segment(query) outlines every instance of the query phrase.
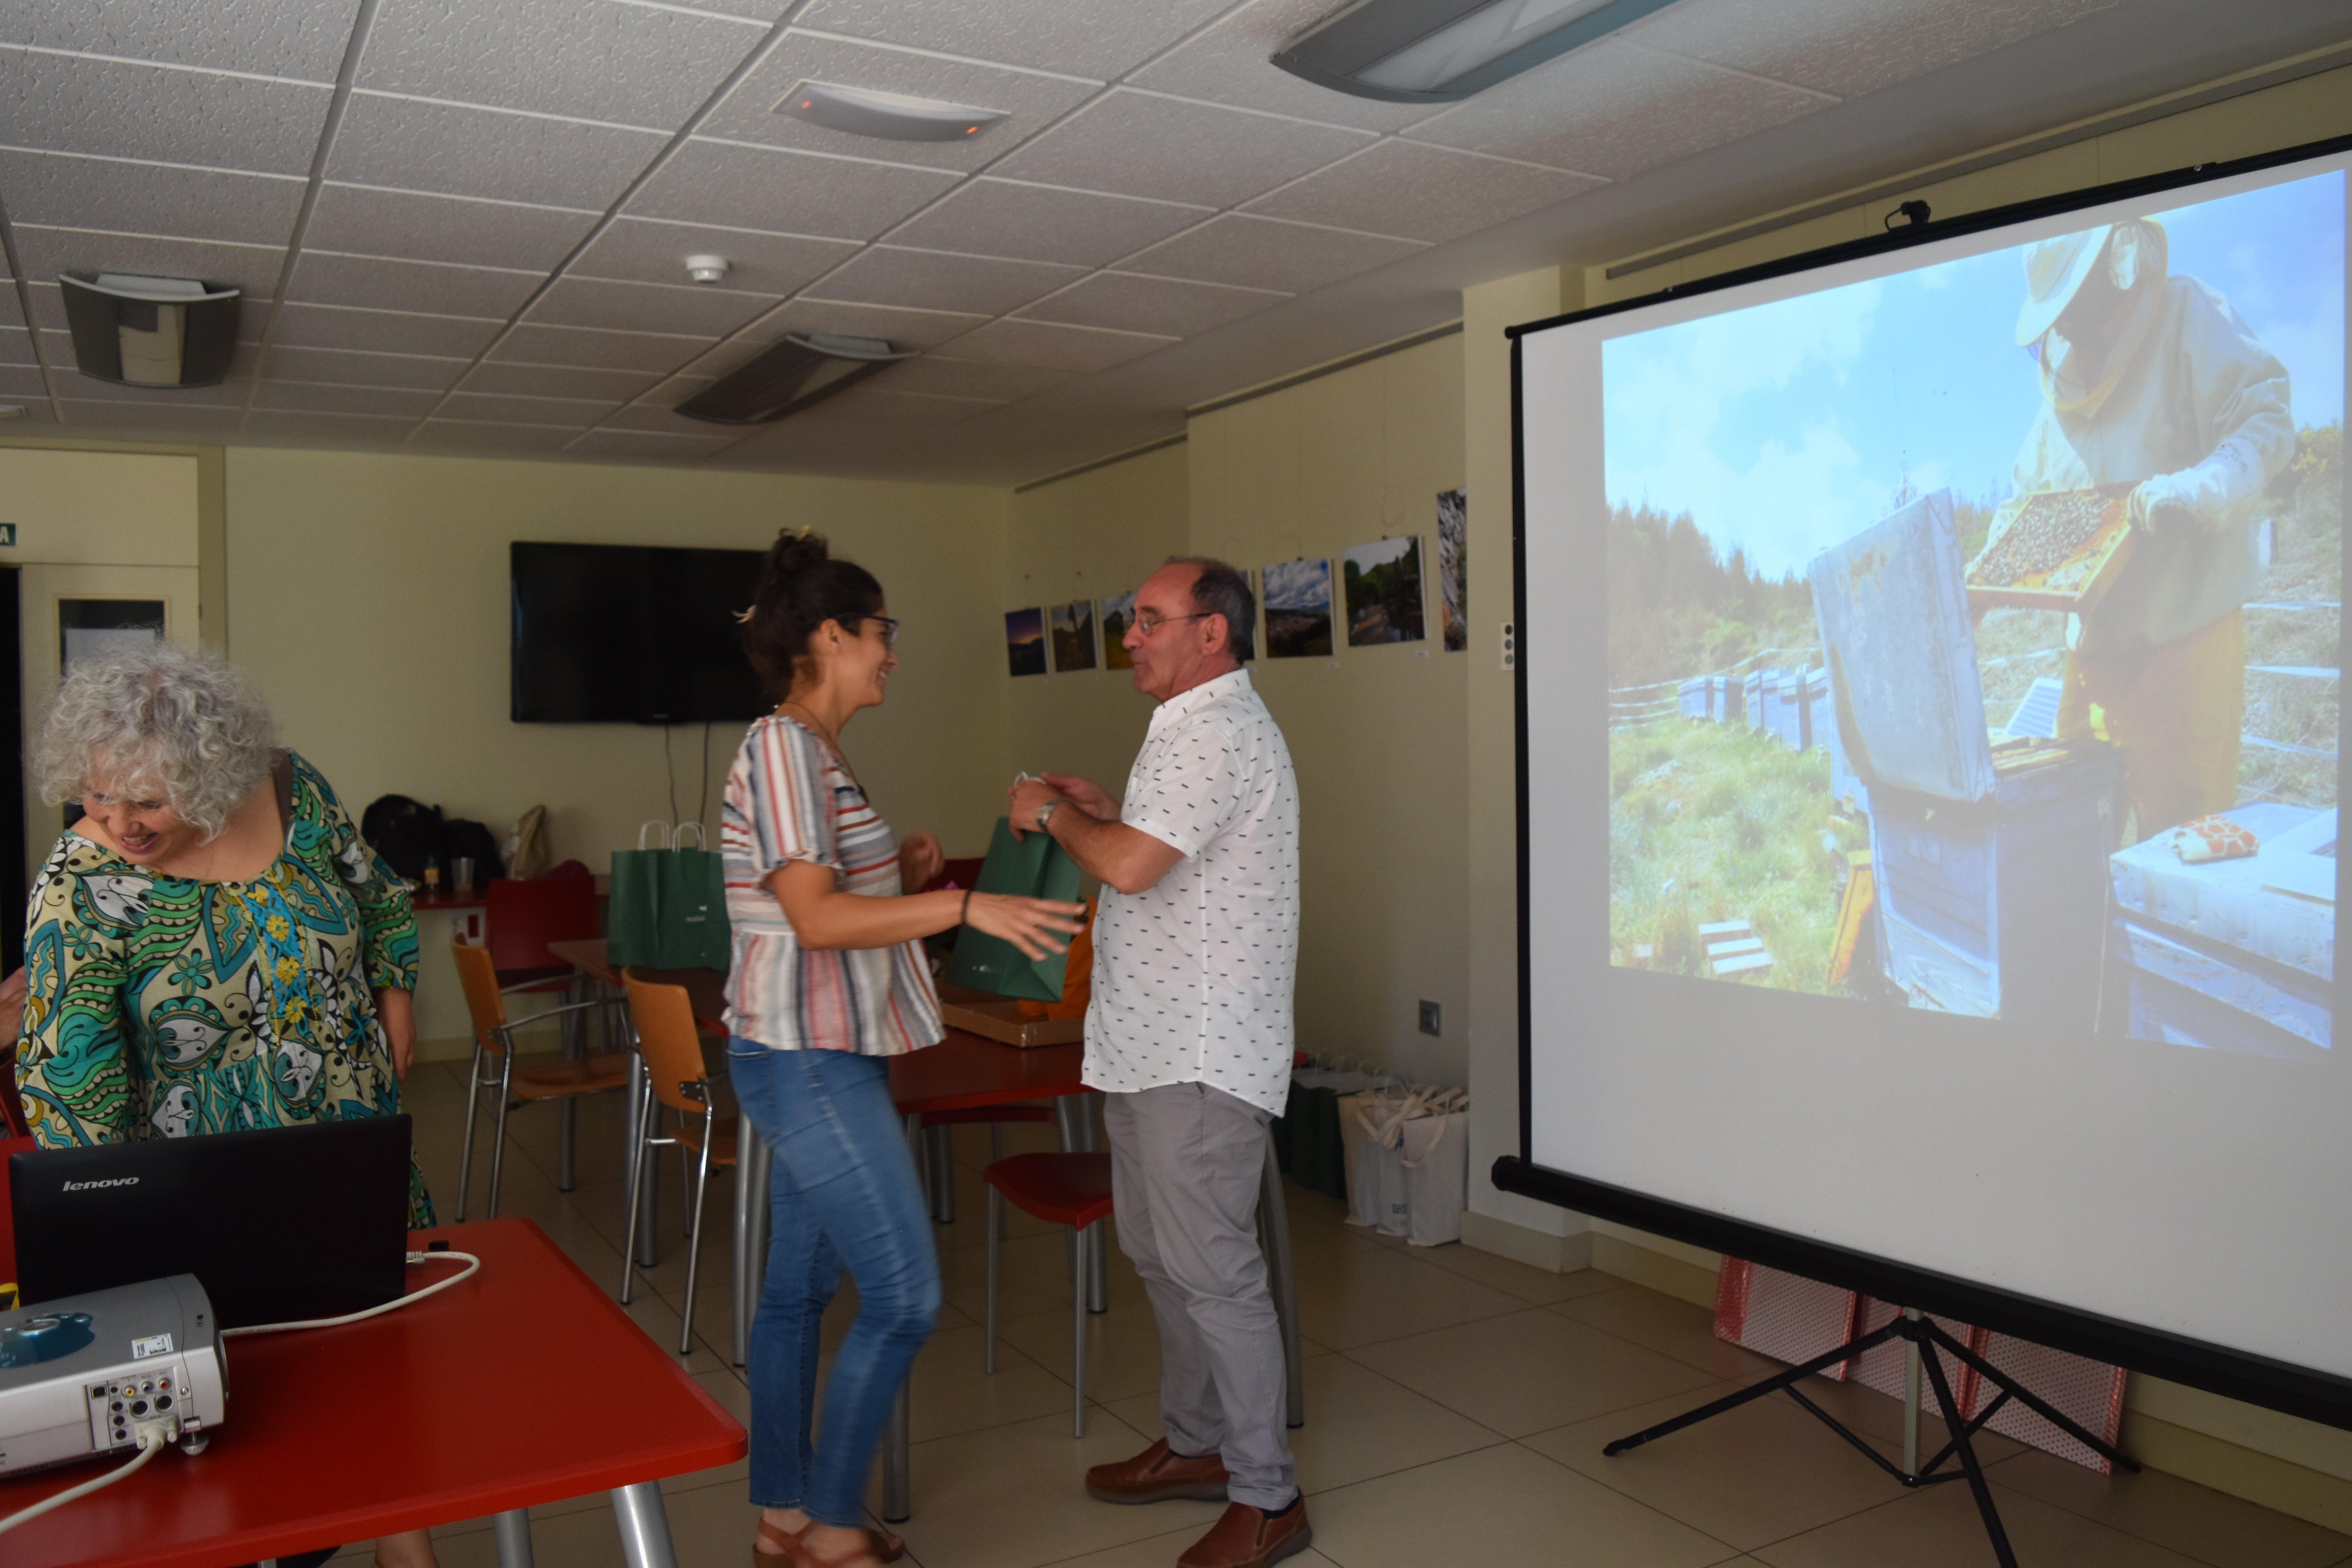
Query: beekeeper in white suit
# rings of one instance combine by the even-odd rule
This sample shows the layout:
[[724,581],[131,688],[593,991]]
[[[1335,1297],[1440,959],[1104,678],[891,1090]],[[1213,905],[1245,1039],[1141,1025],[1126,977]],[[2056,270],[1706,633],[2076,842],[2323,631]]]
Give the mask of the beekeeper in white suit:
[[2169,276],[2168,236],[2157,220],[2132,220],[2054,237],[2025,247],[2026,294],[2015,339],[2036,355],[2043,400],[2014,466],[2015,493],[1995,520],[2004,529],[2032,493],[2132,482],[2127,516],[2141,537],[2125,570],[2087,616],[2071,624],[2059,736],[2102,735],[2125,750],[2126,794],[2140,837],[2235,804],[2245,664],[2244,603],[2257,592],[2266,563],[2264,486],[2292,460],[2295,445],[2287,372],[2222,296],[2195,278]]

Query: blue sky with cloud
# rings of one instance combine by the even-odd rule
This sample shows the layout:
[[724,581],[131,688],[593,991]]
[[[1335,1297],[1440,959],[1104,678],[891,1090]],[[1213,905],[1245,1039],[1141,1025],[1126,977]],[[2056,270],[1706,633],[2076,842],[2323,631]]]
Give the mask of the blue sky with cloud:
[[[1612,340],[1602,345],[1606,493],[1612,504],[1689,513],[1725,555],[1736,544],[1769,576],[1799,570],[1821,549],[1877,521],[1900,482],[1985,500],[2006,494],[2012,461],[2041,400],[2032,360],[2012,340],[2023,288],[2021,252],[2013,247]],[[2291,372],[2297,424],[2324,426],[2344,416],[2345,176],[2330,174],[2187,206],[2150,209],[2168,227],[2172,274],[2199,278],[2226,297]]]

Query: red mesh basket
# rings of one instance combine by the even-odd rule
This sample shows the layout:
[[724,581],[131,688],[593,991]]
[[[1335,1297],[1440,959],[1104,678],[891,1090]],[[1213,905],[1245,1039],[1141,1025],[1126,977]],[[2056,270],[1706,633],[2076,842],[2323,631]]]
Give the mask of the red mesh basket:
[[[1799,1364],[1834,1349],[1853,1336],[1857,1296],[1804,1278],[1727,1257],[1719,1268],[1716,1326],[1717,1337],[1789,1364]],[[1835,1364],[1822,1374],[1833,1379],[1845,1376],[1845,1363]]]

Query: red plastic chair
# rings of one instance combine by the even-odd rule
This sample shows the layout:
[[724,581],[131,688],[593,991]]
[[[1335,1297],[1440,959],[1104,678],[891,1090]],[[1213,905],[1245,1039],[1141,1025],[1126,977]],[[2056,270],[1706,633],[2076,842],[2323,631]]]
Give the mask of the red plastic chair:
[[1036,1152],[1015,1155],[992,1163],[982,1174],[989,1187],[984,1370],[995,1372],[1000,1226],[1003,1204],[1007,1200],[1036,1218],[1070,1227],[1074,1327],[1074,1436],[1084,1437],[1086,1430],[1085,1359],[1087,1287],[1091,1249],[1104,1244],[1099,1222],[1113,1213],[1110,1154],[1104,1152]]
[[502,991],[558,991],[570,984],[577,971],[547,949],[550,942],[592,940],[600,934],[595,887],[593,876],[553,875],[531,880],[493,879],[486,886],[486,940]]

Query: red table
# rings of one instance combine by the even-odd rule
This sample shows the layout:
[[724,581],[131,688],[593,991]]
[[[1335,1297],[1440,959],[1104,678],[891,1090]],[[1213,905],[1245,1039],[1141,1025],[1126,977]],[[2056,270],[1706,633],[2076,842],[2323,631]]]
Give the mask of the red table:
[[[21,1526],[4,1539],[7,1568],[100,1564],[111,1568],[213,1568],[310,1551],[448,1521],[496,1514],[501,1562],[529,1563],[527,1508],[600,1489],[610,1491],[631,1568],[671,1568],[674,1559],[658,1480],[741,1458],[748,1444],[741,1427],[529,1220],[504,1219],[415,1233],[415,1247],[436,1238],[483,1258],[477,1275],[425,1302],[354,1325],[226,1342],[227,1416],[203,1454],[160,1453],[139,1476]],[[0,1484],[0,1516],[11,1513],[98,1473],[82,1464]],[[433,1262],[410,1270],[413,1289],[461,1266]]]

